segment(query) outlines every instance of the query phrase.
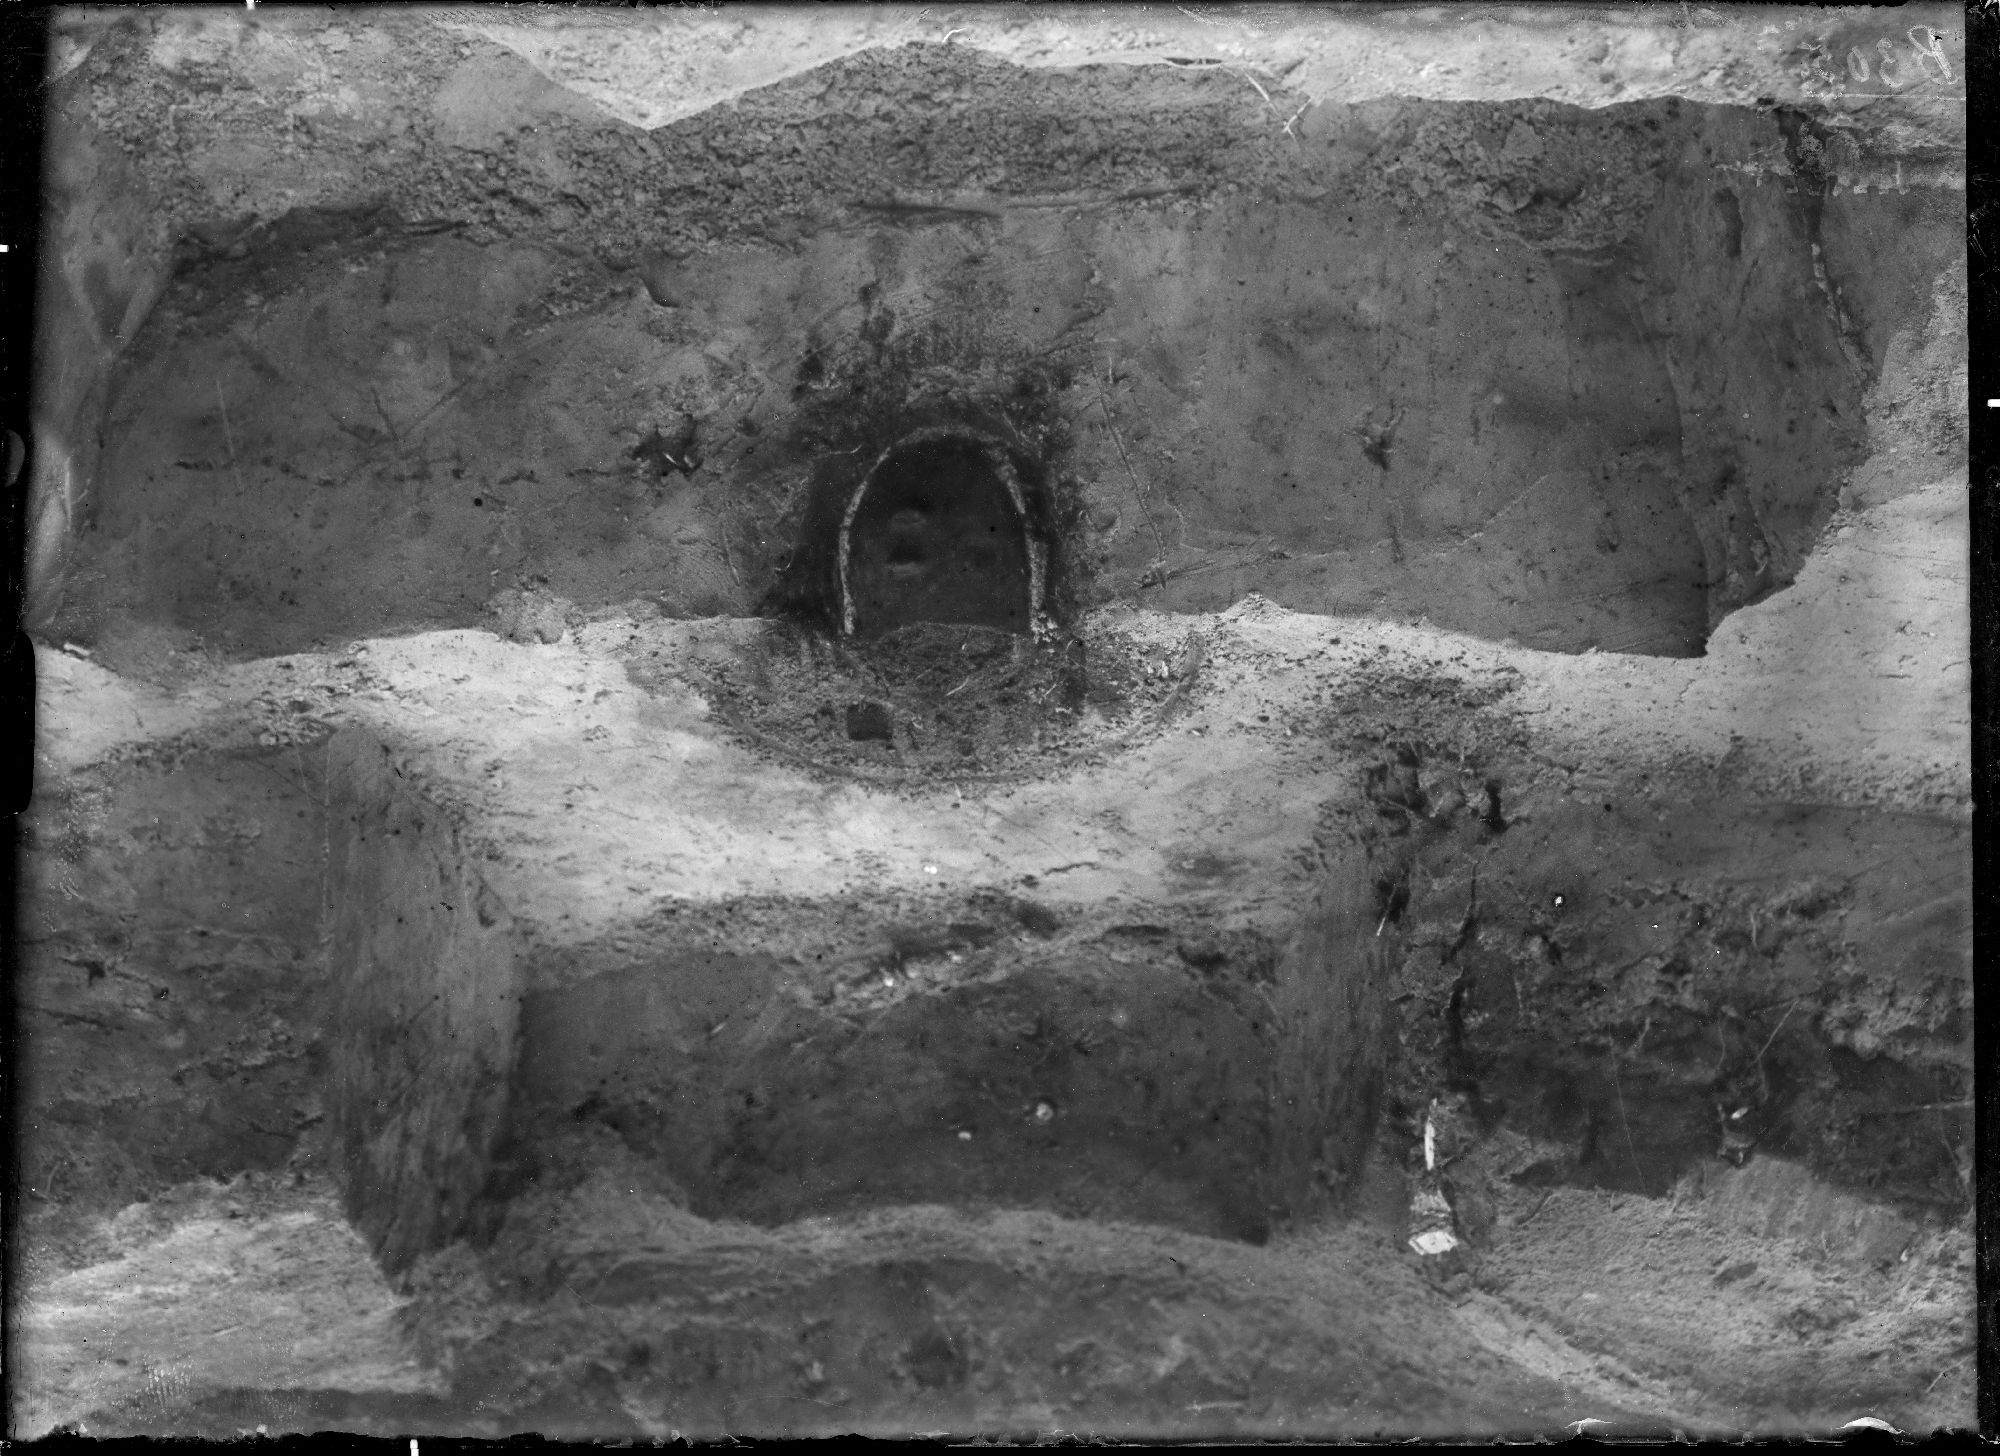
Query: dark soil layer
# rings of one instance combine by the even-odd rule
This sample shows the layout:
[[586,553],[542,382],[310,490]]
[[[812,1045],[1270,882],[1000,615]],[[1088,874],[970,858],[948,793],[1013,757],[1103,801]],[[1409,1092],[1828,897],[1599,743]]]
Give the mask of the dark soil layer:
[[83,1257],[90,1220],[189,1180],[285,1166],[323,1119],[325,1066],[317,1046],[326,1011],[319,949],[324,831],[315,755],[283,747],[228,754],[192,748],[96,770],[39,799],[24,846],[29,870],[18,995],[22,1127],[20,1175],[29,1224],[60,1258]]
[[[1580,109],[1543,102],[1320,105],[1289,128],[1262,125],[1256,91],[1212,70],[1028,72],[942,46],[856,56],[649,134],[548,100],[502,122],[468,99],[473,74],[538,91],[525,62],[500,54],[455,60],[420,45],[383,63],[456,99],[369,138],[271,125],[251,88],[216,77],[193,126],[272,153],[272,168],[336,167],[314,208],[194,225],[153,317],[105,383],[109,429],[79,444],[78,550],[58,631],[88,645],[152,621],[252,656],[383,631],[483,623],[498,593],[539,585],[587,610],[648,593],[675,615],[749,614],[787,597],[791,571],[816,550],[815,482],[874,456],[910,416],[1004,419],[1065,505],[1052,592],[1084,605],[1131,593],[1168,610],[1216,611],[1252,589],[1296,610],[1401,614],[1540,647],[1690,655],[1722,614],[1791,581],[1861,446],[1860,395],[1888,345],[1885,286],[1865,277],[1866,239],[1891,231],[1934,258],[1963,243],[1955,221],[1918,202],[1758,185],[1763,158],[1821,144],[1794,120],[1663,101]],[[170,99],[125,36],[109,35],[65,103],[104,128],[97,150],[155,145]],[[163,161],[155,182],[179,209],[206,216],[196,178]]]
[[1451,831],[1413,815],[1407,956],[1398,980],[1405,1042],[1401,1104],[1413,1127],[1431,1096],[1457,1093],[1468,1131],[1504,1129],[1532,1140],[1536,1151],[1506,1177],[1663,1194],[1699,1160],[1779,1154],[1802,1161],[1830,1182],[1903,1203],[1962,1210],[1970,1196],[1971,1085],[1968,837],[1962,824],[1836,808],[1735,802],[1671,803],[1573,789],[1510,797],[1501,818],[1463,816]]
[[1599,1188],[1662,1196],[1703,1163],[1778,1156],[1804,1164],[1832,1185],[1912,1210],[1960,1217],[1971,1199],[1972,1090],[1969,832],[1963,821],[1827,805],[1762,802],[1726,792],[1727,773],[1705,797],[1626,775],[1581,775],[1537,750],[1526,721],[1509,711],[1509,678],[1462,679],[1445,669],[1368,673],[1288,721],[1362,761],[1361,797],[1328,805],[1327,820],[1373,845],[1379,927],[1402,947],[1391,991],[1401,1030],[1389,1097],[1389,1121],[1415,1150],[1427,1113],[1454,1139],[1453,1195],[1463,1227],[1482,1244],[1503,1184]]

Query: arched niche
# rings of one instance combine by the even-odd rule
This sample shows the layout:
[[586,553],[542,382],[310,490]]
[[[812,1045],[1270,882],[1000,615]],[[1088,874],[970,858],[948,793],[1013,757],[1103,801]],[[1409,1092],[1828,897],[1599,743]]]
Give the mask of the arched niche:
[[1046,554],[1030,529],[1026,501],[1006,451],[997,443],[961,428],[935,427],[903,437],[882,454],[846,504],[838,545],[842,632],[866,639],[915,623],[977,625],[1029,636],[1039,630]]

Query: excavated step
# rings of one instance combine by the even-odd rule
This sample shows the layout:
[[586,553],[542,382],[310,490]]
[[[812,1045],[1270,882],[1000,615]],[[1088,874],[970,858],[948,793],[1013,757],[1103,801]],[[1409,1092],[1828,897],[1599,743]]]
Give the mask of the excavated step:
[[[470,776],[448,748],[346,728],[327,741],[335,1121],[356,1220],[393,1270],[458,1235],[490,1229],[522,1190],[585,1175],[572,1147],[584,1126],[608,1127],[705,1215],[768,1223],[912,1199],[1118,1218],[1260,1243],[1283,1220],[1330,1206],[1351,1182],[1373,1130],[1385,1047],[1382,905],[1370,848],[1320,822],[1338,766],[1251,794],[1207,763],[1200,733],[1170,733],[1052,781],[936,792],[818,784],[703,732],[680,749],[685,765],[638,780],[606,776],[644,740],[583,725],[567,738],[524,742]],[[629,706],[697,728],[684,687],[648,675],[622,693]],[[1069,824],[1069,848],[1016,817],[1062,801],[1102,808]],[[564,779],[562,819],[521,834],[513,805],[540,802],[549,773]],[[1064,871],[1114,866],[1124,883],[1069,887]],[[1137,824],[1178,831],[1134,854]],[[1262,825],[1219,853],[1229,823]]]

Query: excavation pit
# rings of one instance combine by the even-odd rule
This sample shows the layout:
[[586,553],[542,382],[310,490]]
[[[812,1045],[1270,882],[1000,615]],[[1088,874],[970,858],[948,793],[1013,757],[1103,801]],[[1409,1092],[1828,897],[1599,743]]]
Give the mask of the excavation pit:
[[[1063,1429],[1141,1435],[1527,1434],[1637,1409],[1688,1431],[1951,1425],[1969,1408],[1971,1112],[1966,805],[1962,19],[1922,4],[1895,14],[1584,16],[1556,44],[1538,19],[1312,12],[1275,27],[1150,12],[1129,25],[896,10],[804,30],[759,11],[608,30],[521,12],[55,20],[33,429],[26,615],[44,691],[19,1012],[22,1092],[26,1424],[212,1434],[325,1419],[456,1435]],[[1459,1243],[1447,1268],[1409,1242],[1442,1203]]]
[[1069,1216],[1159,1225],[1260,1244],[1289,1212],[1314,1205],[1314,1172],[1338,1187],[1345,1172],[1295,1164],[1302,1149],[1317,1158],[1322,1138],[1359,1149],[1368,1126],[1288,1131],[1288,1108],[1372,1105],[1372,1089],[1326,1083],[1340,1069],[1377,1064],[1380,1049],[1351,1046],[1358,1031],[1318,1027],[1327,1043],[1291,1045],[1269,998],[1306,999],[1283,975],[1318,981],[1350,972],[1335,965],[1276,969],[1272,957],[1191,969],[1165,927],[1126,928],[1072,950],[1029,943],[1014,916],[896,932],[880,949],[800,984],[776,964],[700,955],[597,976],[525,998],[520,1076],[499,1181],[509,1188],[582,1179],[591,1167],[568,1152],[591,1125],[614,1130],[633,1158],[685,1192],[697,1215],[769,1225],[904,1204],[941,1204],[964,1209],[1039,1208]]
[[[1836,1048],[1840,1007],[1782,1018],[1799,977],[1835,986],[1851,952],[1949,997],[1963,835],[1920,820],[1759,814],[1699,803],[1668,822],[1529,786],[1479,746],[1508,743],[1515,669],[1430,669],[1448,639],[1358,636],[1354,624],[1254,611],[1202,623],[1201,691],[1120,753],[946,795],[817,777],[750,750],[688,684],[776,626],[631,616],[587,625],[574,645],[524,645],[466,632],[377,641],[345,656],[252,665],[230,689],[261,714],[199,774],[170,748],[100,770],[80,860],[93,878],[28,994],[66,1019],[41,1054],[141,1066],[163,1004],[232,1086],[192,1122],[285,1107],[289,1146],[219,1148],[197,1171],[214,1178],[330,1152],[355,1226],[395,1279],[421,1292],[476,1257],[534,1302],[533,1340],[596,1349],[549,1311],[567,1289],[639,1328],[709,1299],[755,1299],[856,1301],[870,1341],[851,1368],[955,1370],[938,1339],[968,1355],[967,1391],[995,1353],[968,1335],[950,1289],[990,1289],[1023,1324],[1007,1360],[1030,1359],[1036,1321],[1082,1318],[1034,1261],[1054,1230],[1213,1261],[1221,1248],[1277,1258],[1334,1210],[1368,1220],[1366,1164],[1408,1131],[1412,1066],[1457,1067],[1506,1121],[1477,1159],[1450,1167],[1469,1234],[1493,1199],[1598,1187],[1648,1194],[1732,1158],[1697,1115],[1711,1093],[1761,1118],[1743,1170],[1784,1152],[1851,1180],[1891,1167],[1902,1195],[1946,1198],[1956,1175],[1942,1147],[1919,1166],[1852,1137],[1818,1147],[1799,1129],[1878,1126],[1919,1096],[1914,1076]],[[170,908],[229,901],[254,853],[291,887],[287,923],[245,928],[326,957],[316,993],[283,1007],[244,1000],[190,925],[142,950],[183,964],[166,1003],[134,999],[126,977],[87,975],[124,904],[166,926]],[[145,1125],[87,1115],[88,1086],[52,1100],[45,1070],[28,1091],[63,1129],[28,1172],[37,1187],[129,1159],[133,1178],[64,1188],[77,1219],[179,1176],[172,1157],[148,1161]],[[1621,963],[1661,932],[1692,1020],[1570,982],[1562,966]],[[1187,661],[1177,624],[1146,614],[1081,624],[1092,642],[1123,636],[1133,663]],[[1780,845],[1813,879],[1746,908],[1733,894]],[[1869,1247],[1917,1236],[1885,1213],[1869,1215]],[[739,1400],[727,1371],[699,1379],[687,1399]],[[290,1109],[302,1067],[318,1067],[322,1103]],[[950,1254],[1018,1230],[1021,1253]],[[1503,783],[1502,816],[1459,786]],[[859,1267],[836,1278],[814,1262],[834,1249]],[[1381,731],[1421,706],[1420,733]],[[174,722],[167,692],[142,714]],[[102,670],[60,658],[86,684]]]
[[[1035,889],[1043,875],[1071,873],[1044,832],[1018,819],[1022,800],[1093,799],[1122,816],[1134,775],[1190,784],[1180,803],[1156,808],[1182,837],[1241,806],[1225,781],[1195,782],[1201,735],[1167,729],[1125,754],[948,798],[810,782],[791,765],[733,746],[684,687],[671,696],[628,680],[616,695],[644,715],[673,712],[728,769],[698,792],[693,780],[627,780],[620,794],[575,793],[549,871],[522,861],[516,891],[496,888],[473,848],[486,830],[436,802],[458,771],[343,732],[329,746],[336,817],[330,931],[338,1007],[329,1032],[351,1209],[390,1269],[498,1222],[524,1189],[573,1184],[590,1173],[589,1134],[609,1131],[632,1164],[681,1194],[697,1216],[769,1224],[918,1202],[968,1209],[1037,1209],[1261,1243],[1279,1222],[1336,1203],[1350,1190],[1372,1132],[1383,1058],[1380,957],[1365,849],[1318,870],[1298,857],[1311,819],[1274,800],[1270,843],[1254,858],[1158,836],[1125,889],[1089,903]],[[645,910],[580,915],[565,889],[605,857],[666,855],[677,867]],[[616,732],[559,749],[546,768],[594,779],[623,751]],[[654,637],[700,658],[702,634],[660,623]],[[1085,842],[1072,855],[1087,864],[1116,862]],[[1132,833],[1107,816],[1099,832],[1122,844]],[[821,824],[801,841],[794,813]]]

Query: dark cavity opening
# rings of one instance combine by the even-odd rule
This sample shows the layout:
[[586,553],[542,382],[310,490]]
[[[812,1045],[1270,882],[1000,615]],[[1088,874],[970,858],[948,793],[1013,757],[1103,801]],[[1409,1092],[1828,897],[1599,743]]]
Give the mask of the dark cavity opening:
[[844,626],[850,634],[865,639],[917,623],[977,625],[1025,635],[1033,630],[1039,574],[1030,548],[1018,485],[1002,451],[979,440],[957,434],[910,439],[889,451],[861,485],[849,505],[842,540],[841,562]]

